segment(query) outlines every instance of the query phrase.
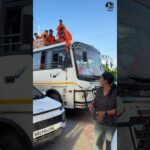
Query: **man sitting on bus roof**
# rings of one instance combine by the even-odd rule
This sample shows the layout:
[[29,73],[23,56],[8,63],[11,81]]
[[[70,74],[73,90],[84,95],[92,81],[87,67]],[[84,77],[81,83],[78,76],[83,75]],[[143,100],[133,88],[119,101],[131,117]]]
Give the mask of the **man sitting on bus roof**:
[[64,27],[65,29],[65,25],[63,23],[62,19],[59,20],[59,25],[57,27],[57,36],[59,33],[61,28]]
[[46,30],[42,33],[41,38],[44,39],[48,34],[48,30]]
[[65,40],[66,44],[66,50],[68,54],[69,52],[69,46],[71,45],[72,37],[71,33],[65,28],[63,26],[60,30],[58,38],[58,42],[64,42]]
[[59,32],[58,35],[58,41],[59,43],[64,42],[65,42],[66,37],[65,39],[65,37],[64,28],[62,27]]
[[48,30],[45,30],[42,34],[41,36],[43,40],[45,46],[51,45],[50,44],[48,40]]
[[58,42],[62,42],[70,40],[69,41],[73,40],[72,39],[72,35],[71,34],[66,28],[62,27],[61,27],[58,37]]
[[36,33],[34,33],[35,39],[37,40],[42,38]]
[[55,44],[56,40],[55,41],[55,36],[53,34],[53,30],[51,29],[50,28],[49,33],[47,40],[48,40],[50,45],[51,45]]

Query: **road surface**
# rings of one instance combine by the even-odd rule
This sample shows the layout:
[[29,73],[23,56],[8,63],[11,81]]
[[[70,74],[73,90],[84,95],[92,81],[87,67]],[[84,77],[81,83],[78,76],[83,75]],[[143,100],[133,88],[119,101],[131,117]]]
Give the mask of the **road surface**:
[[60,137],[59,137],[52,143],[47,143],[37,149],[39,150],[93,150],[93,141],[94,127],[93,120],[91,115],[88,111],[84,110],[67,110],[66,113],[67,121],[66,128]]

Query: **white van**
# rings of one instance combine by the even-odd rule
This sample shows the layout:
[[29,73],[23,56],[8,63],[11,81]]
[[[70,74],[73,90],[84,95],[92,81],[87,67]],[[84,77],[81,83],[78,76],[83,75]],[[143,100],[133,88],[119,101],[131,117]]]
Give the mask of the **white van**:
[[35,147],[44,143],[48,141],[52,141],[53,140],[60,135],[65,127],[66,121],[65,115],[65,111],[61,103],[50,98],[45,96],[39,90],[34,87],[33,88],[33,143],[34,147]]

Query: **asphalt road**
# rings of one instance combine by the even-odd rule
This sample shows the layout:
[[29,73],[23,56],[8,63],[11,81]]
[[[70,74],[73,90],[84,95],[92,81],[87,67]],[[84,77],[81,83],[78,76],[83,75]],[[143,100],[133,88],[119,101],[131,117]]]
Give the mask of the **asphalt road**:
[[92,150],[93,148],[93,133],[94,127],[93,120],[91,115],[88,111],[84,110],[66,110],[67,123],[64,131],[61,136],[57,138],[54,142],[50,143],[47,143],[40,147],[38,150]]

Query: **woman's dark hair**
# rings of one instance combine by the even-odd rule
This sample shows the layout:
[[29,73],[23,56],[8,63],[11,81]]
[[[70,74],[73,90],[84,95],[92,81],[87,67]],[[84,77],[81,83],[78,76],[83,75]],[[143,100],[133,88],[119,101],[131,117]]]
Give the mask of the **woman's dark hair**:
[[112,73],[108,72],[104,72],[101,76],[105,79],[103,80],[107,80],[111,87],[111,89],[109,93],[109,95],[111,95],[113,91],[117,88],[116,84],[114,82],[115,79]]
[[107,80],[110,85],[114,82],[114,75],[113,77],[112,73],[108,72],[104,72],[101,76],[105,79],[103,80]]

